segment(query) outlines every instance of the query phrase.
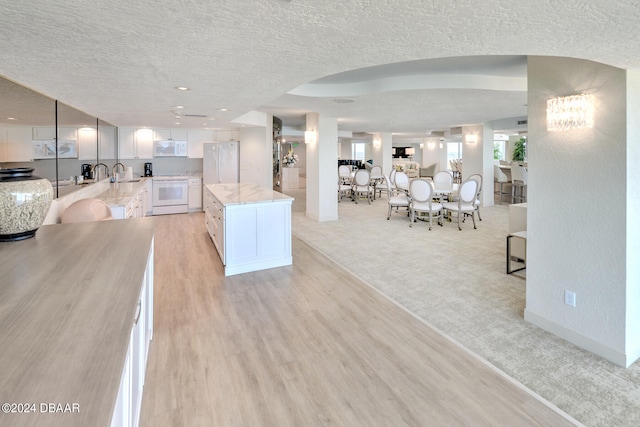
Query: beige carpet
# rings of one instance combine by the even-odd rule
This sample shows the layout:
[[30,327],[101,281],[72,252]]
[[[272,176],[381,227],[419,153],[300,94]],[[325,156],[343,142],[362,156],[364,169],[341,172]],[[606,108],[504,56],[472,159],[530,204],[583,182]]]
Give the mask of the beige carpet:
[[455,223],[446,223],[443,227],[435,226],[431,232],[425,223],[419,222],[410,228],[406,214],[393,214],[390,220],[386,221],[387,199],[356,204],[346,199],[339,204],[340,220],[320,223],[305,217],[305,189],[286,192],[296,198],[293,210],[293,233],[426,322],[575,418],[588,426],[640,426],[640,363],[624,369],[576,347],[524,321],[525,295],[525,280],[505,274],[505,241],[508,225],[508,205],[499,205],[481,210],[482,220],[475,231],[469,219],[459,232]]

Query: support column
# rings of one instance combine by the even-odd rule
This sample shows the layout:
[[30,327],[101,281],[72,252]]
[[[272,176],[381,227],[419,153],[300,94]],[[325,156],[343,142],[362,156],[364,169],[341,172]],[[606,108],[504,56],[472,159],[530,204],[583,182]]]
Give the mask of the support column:
[[387,132],[385,133],[373,133],[373,164],[382,166],[383,174],[389,174],[392,167],[392,134]]
[[338,169],[337,162],[338,155],[337,148],[337,118],[322,117],[316,113],[307,113],[306,118],[306,130],[315,132],[314,141],[306,143],[307,169],[306,216],[319,221],[330,221],[338,219],[337,190]]
[[463,181],[473,174],[480,174],[483,179],[483,190],[481,196],[481,206],[494,206],[493,183],[493,129],[485,125],[479,125],[477,126],[466,126],[462,128],[462,156],[463,160],[462,175]]

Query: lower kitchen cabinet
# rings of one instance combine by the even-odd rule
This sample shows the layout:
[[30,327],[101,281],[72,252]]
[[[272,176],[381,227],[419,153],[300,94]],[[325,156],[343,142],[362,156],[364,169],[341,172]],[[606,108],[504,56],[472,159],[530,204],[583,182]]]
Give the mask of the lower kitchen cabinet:
[[226,276],[247,272],[288,265],[292,264],[291,247],[291,206],[293,198],[252,183],[207,184],[204,189],[205,225],[224,266]]
[[190,177],[188,187],[188,209],[190,212],[203,211],[202,190],[202,177]]
[[144,276],[142,289],[138,300],[127,353],[111,425],[113,427],[131,426],[136,427],[139,423],[140,413],[149,347],[153,332],[153,249],[152,249]]

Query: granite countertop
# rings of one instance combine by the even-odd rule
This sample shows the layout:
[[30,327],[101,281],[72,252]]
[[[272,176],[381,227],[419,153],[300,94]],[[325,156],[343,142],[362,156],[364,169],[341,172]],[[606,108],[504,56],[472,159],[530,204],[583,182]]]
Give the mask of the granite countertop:
[[[0,413],[0,426],[106,426],[110,424],[124,366],[138,301],[153,240],[153,218],[140,218],[123,221],[105,221],[41,226],[34,238],[16,242],[0,243],[0,325],[0,403],[35,404],[35,413]],[[79,411],[68,413],[42,413],[40,404],[77,404]]]
[[206,186],[221,203],[226,206],[255,203],[284,202],[288,201],[292,202],[294,198],[254,183],[227,183],[225,184],[210,184]]

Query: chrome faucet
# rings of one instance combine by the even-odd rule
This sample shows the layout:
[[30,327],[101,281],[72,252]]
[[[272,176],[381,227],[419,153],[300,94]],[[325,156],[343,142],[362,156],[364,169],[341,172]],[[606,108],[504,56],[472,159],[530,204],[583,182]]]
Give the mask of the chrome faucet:
[[117,169],[118,165],[122,166],[123,173],[126,169],[126,166],[122,163],[121,162],[117,162],[112,168],[112,176],[115,182],[116,180],[117,182]]
[[99,166],[103,165],[106,173],[106,177],[109,177],[109,169],[107,165],[103,163],[97,163],[92,167],[91,171],[94,178],[94,181],[97,182],[100,180],[99,171]]

